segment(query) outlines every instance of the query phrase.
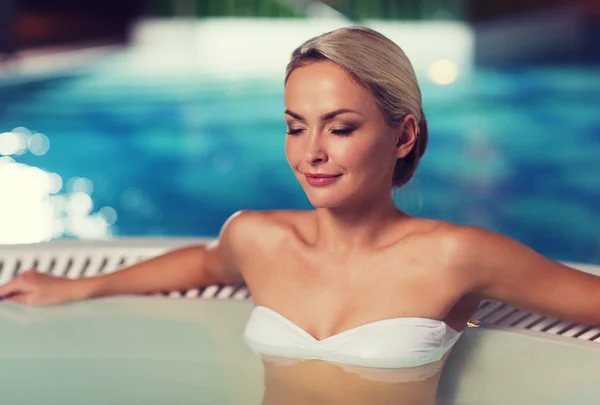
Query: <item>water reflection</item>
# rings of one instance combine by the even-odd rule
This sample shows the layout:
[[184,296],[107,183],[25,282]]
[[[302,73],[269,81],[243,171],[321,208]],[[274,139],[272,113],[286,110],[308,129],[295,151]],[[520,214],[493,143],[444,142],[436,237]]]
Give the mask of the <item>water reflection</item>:
[[381,369],[334,364],[319,360],[294,360],[272,357],[262,357],[265,374],[265,389],[262,405],[400,405],[434,405],[444,403],[440,398],[436,399],[438,385],[443,365],[447,359],[448,353],[442,360],[419,367],[399,369]]
[[68,179],[65,192],[61,193],[64,181],[59,174],[46,171],[40,168],[17,162],[14,158],[29,152],[38,156],[47,153],[51,144],[45,135],[20,126],[10,132],[0,133],[0,244],[33,243],[45,241],[64,236],[82,238],[101,239],[110,236],[113,224],[117,221],[117,214],[113,207],[103,207],[97,213],[93,213],[94,203],[92,198],[93,186],[92,181],[79,177]]

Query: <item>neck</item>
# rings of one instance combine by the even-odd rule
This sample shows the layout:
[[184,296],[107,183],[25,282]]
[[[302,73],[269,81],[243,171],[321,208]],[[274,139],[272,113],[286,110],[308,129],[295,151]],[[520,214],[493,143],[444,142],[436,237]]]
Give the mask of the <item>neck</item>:
[[351,205],[341,207],[317,209],[317,245],[330,252],[345,255],[355,251],[362,251],[375,247],[383,240],[393,221],[408,216],[397,209],[390,195],[386,197],[376,198]]

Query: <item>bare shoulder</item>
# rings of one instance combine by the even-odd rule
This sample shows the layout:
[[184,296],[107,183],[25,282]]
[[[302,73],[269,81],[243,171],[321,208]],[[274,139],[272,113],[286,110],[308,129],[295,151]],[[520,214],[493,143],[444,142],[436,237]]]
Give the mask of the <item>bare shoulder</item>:
[[[506,235],[493,231],[471,226],[455,226],[448,229],[440,235],[451,259],[450,263],[460,277],[463,287],[471,293],[501,301],[527,311],[558,319],[593,324],[600,322],[600,277],[580,271],[543,255],[521,242]],[[556,296],[566,298],[557,300]]]
[[475,226],[466,226],[448,223],[444,223],[436,232],[436,236],[443,253],[454,267],[463,268],[469,265],[480,261],[482,254],[489,256],[501,256],[513,254],[528,248],[515,240],[496,232]]
[[230,232],[242,237],[249,234],[254,238],[257,232],[264,231],[292,230],[296,228],[298,224],[312,216],[310,211],[279,210],[267,211],[261,211],[243,210],[235,213],[227,220],[224,226]]
[[422,237],[427,240],[427,244],[430,248],[435,249],[436,254],[440,259],[444,261],[445,267],[458,270],[465,269],[468,264],[472,263],[478,259],[483,244],[490,245],[497,245],[500,239],[509,239],[494,232],[473,226],[466,226],[443,221],[431,221],[428,227],[428,232],[424,232]]
[[415,221],[414,231],[410,233],[409,241],[421,254],[426,253],[428,257],[434,257],[438,260],[442,260],[450,265],[460,259],[460,255],[464,254],[463,245],[465,242],[465,234],[468,233],[466,227],[456,224],[444,221],[416,218]]
[[227,241],[233,251],[242,254],[248,251],[254,251],[258,248],[274,247],[273,245],[280,243],[297,233],[297,225],[310,216],[310,211],[304,211],[281,210],[273,211],[261,211],[243,210],[235,213],[227,220],[222,229],[221,234],[221,238]]
[[473,287],[477,282],[477,277],[473,274],[479,266],[475,265],[479,260],[479,246],[482,240],[486,238],[487,231],[471,226],[466,226],[444,221],[419,219],[416,227],[417,231],[410,234],[405,247],[402,251],[412,255],[411,259],[430,271],[434,271],[437,277],[441,282],[446,291],[452,291],[452,295],[457,297],[480,296]]

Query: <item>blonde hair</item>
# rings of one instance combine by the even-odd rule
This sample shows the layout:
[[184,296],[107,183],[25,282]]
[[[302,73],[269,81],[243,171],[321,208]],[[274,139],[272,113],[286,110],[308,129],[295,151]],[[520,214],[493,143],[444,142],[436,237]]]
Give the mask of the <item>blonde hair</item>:
[[427,123],[422,107],[422,96],[412,64],[399,46],[383,35],[367,27],[347,27],[332,31],[310,39],[295,49],[287,66],[285,80],[286,84],[290,75],[296,68],[321,61],[331,61],[345,69],[356,82],[371,92],[374,97],[386,123],[391,127],[398,127],[408,114],[412,114],[419,124],[417,139],[410,153],[405,157],[397,160],[391,185],[399,188],[411,179],[427,147],[428,137]]

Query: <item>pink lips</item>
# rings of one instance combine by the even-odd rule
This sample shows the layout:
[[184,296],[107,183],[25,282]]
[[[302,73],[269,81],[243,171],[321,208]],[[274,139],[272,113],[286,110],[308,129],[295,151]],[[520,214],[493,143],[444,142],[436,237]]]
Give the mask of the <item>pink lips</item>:
[[342,174],[335,175],[323,174],[309,173],[305,173],[305,177],[309,185],[314,186],[325,186],[330,184],[336,181]]

